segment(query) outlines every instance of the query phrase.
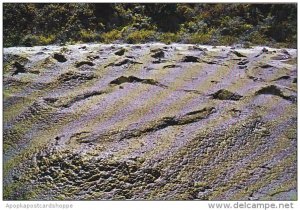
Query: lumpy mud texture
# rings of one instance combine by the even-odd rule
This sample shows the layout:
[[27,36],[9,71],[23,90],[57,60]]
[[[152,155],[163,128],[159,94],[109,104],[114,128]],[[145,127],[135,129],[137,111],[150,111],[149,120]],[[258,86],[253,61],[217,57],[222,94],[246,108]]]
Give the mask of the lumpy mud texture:
[[36,47],[28,48],[16,47],[4,49],[3,90],[3,99],[4,200],[222,200],[297,200],[296,182],[297,112],[297,51],[293,49],[274,49],[266,47],[239,48],[173,44],[117,45],[86,44],[81,45]]

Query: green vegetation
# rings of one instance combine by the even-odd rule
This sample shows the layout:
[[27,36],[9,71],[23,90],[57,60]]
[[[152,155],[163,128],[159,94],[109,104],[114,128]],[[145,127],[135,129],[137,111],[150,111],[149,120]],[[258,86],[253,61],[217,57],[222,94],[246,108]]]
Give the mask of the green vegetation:
[[172,43],[176,43],[176,42],[180,41],[180,34],[177,33],[177,34],[169,32],[165,32],[167,33],[162,33],[158,38],[158,40],[164,43],[168,44]]
[[143,43],[148,41],[152,41],[152,39],[154,40],[155,31],[150,30],[146,30],[142,29],[143,30],[135,31],[134,31],[127,36],[127,39],[128,43]]
[[113,29],[113,30],[102,34],[102,37],[105,43],[109,43],[119,39],[121,39],[121,33],[117,30]]
[[205,44],[209,44],[211,39],[212,39],[212,37],[213,31],[211,31],[206,33],[202,33],[196,32],[198,33],[191,34],[190,38],[188,39],[188,43],[196,44],[200,43]]
[[4,47],[24,45],[25,46],[72,43],[81,42],[98,42],[111,43],[115,41],[133,43],[141,43],[155,41],[160,41],[166,43],[178,42],[183,43],[193,43],[218,45],[245,44],[282,45],[290,47],[296,47],[297,35],[297,4],[227,4],[165,3],[61,3],[4,3],[3,15],[4,19]]

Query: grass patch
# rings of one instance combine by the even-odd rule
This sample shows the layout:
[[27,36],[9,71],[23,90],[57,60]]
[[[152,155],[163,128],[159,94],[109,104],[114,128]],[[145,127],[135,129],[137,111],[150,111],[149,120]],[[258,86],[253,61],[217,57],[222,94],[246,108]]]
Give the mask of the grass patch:
[[210,31],[206,33],[202,33],[200,32],[192,34],[188,39],[188,43],[195,44],[209,44],[212,39],[213,31],[212,29],[211,31]]
[[56,40],[57,37],[53,34],[49,35],[28,35],[23,38],[21,42],[23,43],[23,45],[30,47],[32,46],[45,45],[53,44]]
[[237,41],[238,43],[238,39],[236,37],[230,36],[221,36],[219,40],[220,45],[232,45],[236,43]]
[[101,40],[101,36],[97,33],[88,29],[82,29],[82,31],[81,29],[79,33],[80,37],[80,40],[84,42],[90,42],[99,41]]
[[137,31],[134,31],[128,34],[127,38],[125,39],[129,42],[128,43],[136,44],[134,43],[144,43],[148,41],[154,41],[155,39],[155,34],[156,32],[152,30],[141,30]]
[[167,32],[169,33],[164,33],[159,36],[158,39],[160,41],[166,44],[176,43],[176,42],[180,41],[180,35],[177,33],[173,33]]
[[55,35],[51,35],[47,36],[42,35],[38,37],[39,43],[42,45],[48,45],[54,43],[56,39],[56,36]]
[[251,43],[257,45],[255,44],[260,45],[266,45],[269,41],[265,35],[257,31],[254,32],[250,35],[249,40]]
[[115,29],[113,30],[102,34],[101,37],[104,43],[110,43],[119,39],[121,39],[122,36],[121,32]]

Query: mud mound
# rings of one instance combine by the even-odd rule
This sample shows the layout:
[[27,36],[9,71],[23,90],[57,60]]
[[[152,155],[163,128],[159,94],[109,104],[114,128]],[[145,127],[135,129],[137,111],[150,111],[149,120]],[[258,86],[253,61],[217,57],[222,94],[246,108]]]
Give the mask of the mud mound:
[[75,64],[76,68],[78,68],[84,65],[92,66],[96,65],[95,64],[89,61],[81,61],[77,63],[76,62],[76,66]]
[[165,55],[164,51],[161,49],[154,49],[150,51],[152,52],[151,57],[156,58],[163,58]]
[[238,57],[248,57],[246,56],[241,53],[237,51],[232,51],[232,53]]
[[236,101],[240,100],[243,96],[240,95],[236,93],[233,93],[225,89],[222,89],[218,91],[213,94],[212,93],[212,97],[213,99],[224,100],[232,100]]
[[264,94],[267,95],[273,95],[278,96],[286,100],[293,101],[291,102],[296,102],[297,97],[296,96],[296,95],[289,94],[289,91],[274,85],[270,85],[262,88],[257,91],[256,90],[256,95]]
[[142,79],[134,76],[124,77],[126,76],[122,76],[110,82],[110,84],[115,85],[120,85],[124,83],[141,83],[146,84],[153,85],[161,87],[166,87],[165,85],[161,84],[158,82],[152,79]]
[[182,67],[180,65],[170,64],[171,65],[167,65],[163,66],[163,69],[168,68],[173,68]]
[[128,58],[126,58],[121,60],[120,60],[115,63],[111,63],[104,67],[115,66],[122,66],[128,64],[126,65],[131,64],[143,64],[141,63]]
[[127,50],[124,48],[122,48],[120,49],[113,54],[120,56],[124,55]]
[[4,54],[3,59],[4,64],[8,64],[17,62],[23,65],[24,65],[29,62],[29,59],[25,56],[27,55],[19,55],[8,53],[6,54]]
[[200,61],[198,57],[192,56],[185,56],[182,60],[182,62],[199,62]]
[[67,60],[64,55],[63,55],[59,53],[54,53],[53,58],[57,60],[58,62],[62,62],[62,63],[67,61]]
[[78,81],[91,80],[95,78],[96,78],[95,74],[91,72],[80,72],[70,71],[68,72],[67,72],[63,74],[62,74],[58,77],[58,81],[63,83],[64,82],[74,81],[74,80]]
[[20,73],[25,73],[26,71],[24,65],[21,64],[17,62],[16,61],[13,65],[15,69],[15,70],[12,75],[12,76],[16,75]]

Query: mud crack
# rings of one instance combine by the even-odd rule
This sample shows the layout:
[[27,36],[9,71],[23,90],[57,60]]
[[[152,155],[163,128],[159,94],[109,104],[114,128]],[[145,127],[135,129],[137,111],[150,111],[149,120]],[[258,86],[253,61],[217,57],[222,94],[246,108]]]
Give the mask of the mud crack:
[[206,118],[217,110],[213,107],[205,107],[205,108],[184,114],[185,115],[179,116],[165,117],[161,119],[147,123],[147,125],[137,129],[132,129],[118,130],[116,131],[114,130],[99,134],[93,133],[88,133],[84,132],[74,134],[70,139],[70,141],[74,141],[74,140],[78,143],[95,143],[105,141],[121,141],[125,139],[140,137],[159,130],[164,129],[171,126],[175,126],[184,125],[196,122]]
[[105,66],[105,68],[109,67],[110,66],[122,66],[126,64],[143,64],[141,63],[128,58],[126,58],[124,59],[119,61],[115,63],[111,63]]
[[45,101],[50,105],[56,107],[60,107],[67,108],[80,101],[85,100],[91,97],[101,95],[107,93],[103,91],[90,91],[92,92],[87,92],[76,96],[70,99],[68,98],[70,97],[58,98],[44,98]]

